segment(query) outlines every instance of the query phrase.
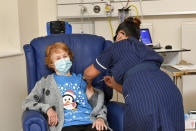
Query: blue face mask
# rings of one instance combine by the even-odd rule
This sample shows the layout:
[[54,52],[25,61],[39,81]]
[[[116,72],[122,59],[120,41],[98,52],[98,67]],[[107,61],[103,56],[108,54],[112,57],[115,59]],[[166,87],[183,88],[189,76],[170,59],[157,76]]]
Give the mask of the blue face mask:
[[69,58],[64,58],[66,59],[63,58],[59,60],[57,60],[54,64],[55,66],[57,71],[62,74],[64,75],[68,75],[67,74],[69,71],[72,65],[72,63]]

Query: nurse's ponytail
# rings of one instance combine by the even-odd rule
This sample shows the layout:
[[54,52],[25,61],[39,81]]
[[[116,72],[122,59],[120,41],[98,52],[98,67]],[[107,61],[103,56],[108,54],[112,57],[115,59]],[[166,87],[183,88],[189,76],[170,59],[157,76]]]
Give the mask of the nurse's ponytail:
[[141,23],[140,18],[139,20],[136,16],[134,19],[133,17],[133,21],[135,25],[139,28],[140,28]]

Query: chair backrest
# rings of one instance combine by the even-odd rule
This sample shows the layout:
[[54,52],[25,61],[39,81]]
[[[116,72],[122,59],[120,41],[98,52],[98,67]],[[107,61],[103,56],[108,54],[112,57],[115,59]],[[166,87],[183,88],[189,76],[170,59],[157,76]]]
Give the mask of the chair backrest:
[[[33,89],[36,82],[41,79],[41,77],[45,76],[54,72],[48,68],[45,63],[45,53],[47,46],[54,43],[54,42],[58,42],[60,41],[66,43],[70,49],[71,49],[74,54],[74,58],[73,63],[71,70],[71,72],[73,72],[77,74],[79,73],[83,73],[84,69],[91,64],[94,63],[96,58],[105,47],[111,45],[111,42],[106,40],[102,37],[94,35],[82,34],[54,34],[56,35],[51,35],[49,36],[36,38],[32,40],[29,44],[24,45],[24,49],[26,58],[27,80],[28,86],[28,93],[30,93],[32,89]],[[107,101],[112,98],[113,93],[112,89],[111,89],[105,85],[103,81],[100,84],[100,80],[104,78],[102,73],[100,76],[96,78],[93,82],[95,87],[100,88],[104,91],[106,100]]]

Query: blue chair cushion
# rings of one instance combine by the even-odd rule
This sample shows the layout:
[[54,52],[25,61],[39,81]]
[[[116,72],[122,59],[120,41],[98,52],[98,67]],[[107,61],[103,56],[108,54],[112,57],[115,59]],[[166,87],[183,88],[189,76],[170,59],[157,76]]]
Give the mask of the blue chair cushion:
[[107,107],[108,112],[107,117],[110,127],[114,130],[112,131],[123,131],[123,115],[125,104],[123,103],[111,101],[111,103],[110,101],[107,105]]
[[47,122],[43,116],[40,112],[32,111],[25,111],[23,114],[22,118],[23,124],[23,130],[26,131],[47,131],[48,127],[47,129]]

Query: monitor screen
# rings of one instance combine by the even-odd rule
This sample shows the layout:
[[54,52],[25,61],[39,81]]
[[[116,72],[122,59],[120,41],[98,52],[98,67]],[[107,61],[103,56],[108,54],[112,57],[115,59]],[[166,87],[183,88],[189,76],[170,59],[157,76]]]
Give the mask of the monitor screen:
[[151,36],[149,30],[150,29],[140,29],[141,39],[142,42],[147,45],[150,44],[152,44],[152,41]]

